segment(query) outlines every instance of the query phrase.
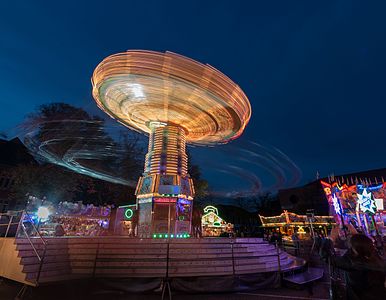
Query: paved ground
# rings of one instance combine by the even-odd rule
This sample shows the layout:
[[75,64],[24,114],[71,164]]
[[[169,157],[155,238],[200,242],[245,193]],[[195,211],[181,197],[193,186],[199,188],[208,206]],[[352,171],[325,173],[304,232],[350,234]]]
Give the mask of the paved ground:
[[[77,283],[65,284],[58,285],[44,286],[37,288],[30,288],[25,295],[25,300],[65,300],[84,300],[88,299],[97,300],[146,300],[157,300],[161,299],[160,293],[144,294],[132,294],[101,290],[91,282],[81,282]],[[329,287],[327,283],[322,280],[313,285],[313,295],[310,295],[309,291],[305,289],[301,290],[293,287],[283,287],[279,289],[271,289],[245,293],[208,294],[189,294],[173,293],[173,300],[191,300],[195,299],[206,300],[218,300],[222,299],[227,300],[260,299],[264,300],[287,299],[299,300],[304,299],[328,299],[328,293]],[[0,286],[0,300],[13,300],[22,286],[9,280],[3,280]]]

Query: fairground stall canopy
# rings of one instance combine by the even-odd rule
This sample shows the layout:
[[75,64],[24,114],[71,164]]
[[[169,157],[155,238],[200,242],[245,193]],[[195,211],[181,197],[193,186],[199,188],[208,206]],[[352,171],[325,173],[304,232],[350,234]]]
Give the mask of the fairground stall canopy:
[[335,218],[336,222],[342,225],[352,224],[358,231],[372,235],[379,233],[385,232],[385,224],[386,220],[385,216],[384,203],[386,196],[386,182],[372,182],[368,179],[351,179],[351,182],[345,182],[333,180],[329,183],[321,181],[326,197],[330,207],[330,212]]

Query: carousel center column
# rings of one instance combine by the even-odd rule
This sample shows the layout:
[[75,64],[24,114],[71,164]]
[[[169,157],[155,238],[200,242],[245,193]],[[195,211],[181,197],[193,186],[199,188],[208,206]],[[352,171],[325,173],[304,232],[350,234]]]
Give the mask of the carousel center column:
[[146,155],[144,172],[138,183],[136,191],[138,210],[138,236],[142,238],[170,238],[189,237],[191,230],[191,217],[193,204],[194,190],[192,181],[187,171],[187,163],[185,131],[181,127],[158,122],[150,122],[149,126],[151,130],[149,137],[148,153]]

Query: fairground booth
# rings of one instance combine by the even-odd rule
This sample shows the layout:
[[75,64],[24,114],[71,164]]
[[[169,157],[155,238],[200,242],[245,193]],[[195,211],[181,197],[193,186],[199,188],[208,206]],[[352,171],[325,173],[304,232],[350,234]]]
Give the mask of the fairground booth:
[[233,224],[228,223],[219,216],[218,210],[216,207],[212,206],[206,206],[204,209],[204,215],[203,215],[201,220],[202,228],[202,235],[205,237],[216,237],[225,234],[232,234],[233,232]]
[[332,180],[329,182],[321,181],[330,209],[330,214],[334,216],[336,222],[343,226],[351,224],[360,232],[370,235],[374,235],[378,233],[384,235],[386,231],[385,225],[386,219],[384,207],[384,203],[386,196],[386,182],[372,182],[368,179],[357,179],[349,181],[342,178],[342,180]]
[[114,235],[118,235],[134,237],[137,236],[137,224],[138,220],[137,213],[137,206],[135,203],[130,205],[120,206],[113,210],[111,218],[111,222],[113,222],[114,230]]
[[285,210],[281,215],[277,216],[266,217],[259,215],[262,225],[266,230],[273,230],[282,234],[284,239],[290,239],[293,234],[296,233],[299,239],[310,239],[312,236],[312,232],[316,233],[319,232],[327,235],[328,232],[335,223],[334,217],[330,216],[301,215],[298,215]]
[[33,223],[38,229],[40,234],[46,236],[92,236],[107,235],[109,229],[112,206],[108,205],[102,206],[95,206],[92,204],[84,204],[81,202],[61,202],[56,205],[49,201],[43,200],[36,198],[30,198],[27,207],[26,211],[24,214],[23,221],[29,229],[28,223]]

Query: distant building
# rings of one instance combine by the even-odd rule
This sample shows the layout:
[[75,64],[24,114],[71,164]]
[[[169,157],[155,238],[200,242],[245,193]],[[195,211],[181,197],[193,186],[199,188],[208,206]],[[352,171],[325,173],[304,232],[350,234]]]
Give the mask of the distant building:
[[0,212],[5,212],[12,209],[19,208],[24,203],[18,203],[10,200],[10,194],[12,187],[15,183],[15,168],[20,165],[33,165],[37,164],[36,160],[33,157],[28,151],[19,138],[15,138],[9,141],[0,139]]
[[279,190],[278,195],[279,200],[281,206],[283,210],[287,210],[299,214],[305,214],[307,211],[307,209],[314,209],[316,214],[324,215],[328,215],[329,209],[328,203],[325,197],[324,192],[319,180],[318,180],[302,186],[294,188]]
[[362,182],[373,183],[382,183],[386,177],[386,168],[378,169],[329,177],[322,178],[307,184],[303,186],[294,188],[279,190],[278,196],[282,209],[290,211],[299,214],[305,214],[308,209],[314,209],[315,214],[324,215],[329,215],[329,206],[322,186],[321,181],[328,182],[337,182],[343,185],[344,184],[350,185]]

